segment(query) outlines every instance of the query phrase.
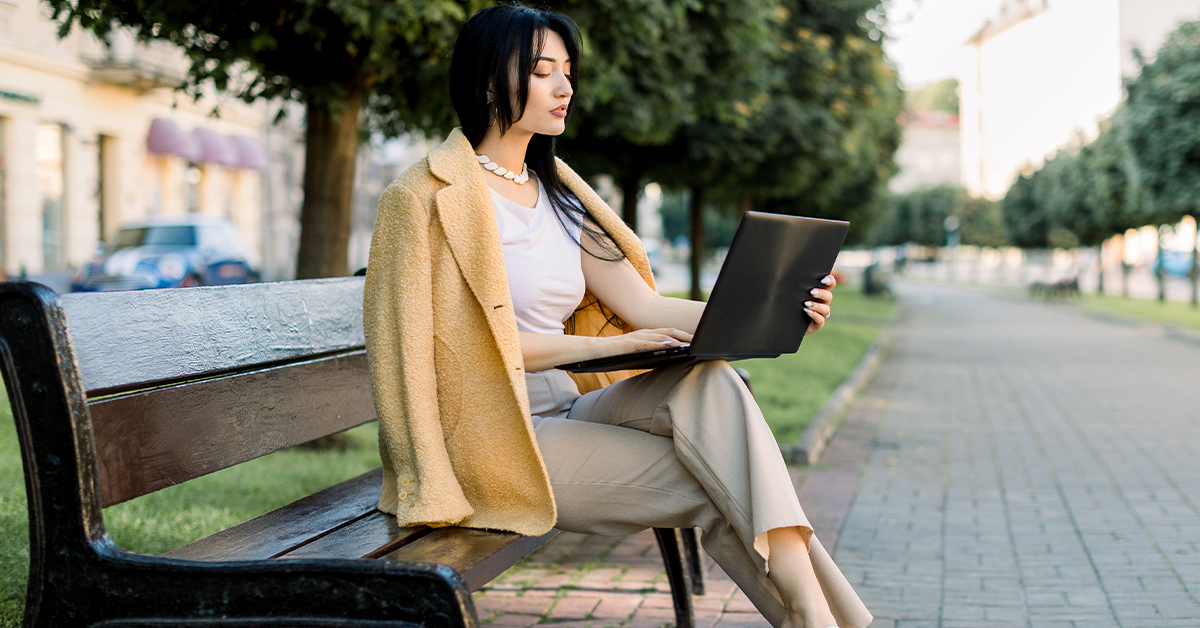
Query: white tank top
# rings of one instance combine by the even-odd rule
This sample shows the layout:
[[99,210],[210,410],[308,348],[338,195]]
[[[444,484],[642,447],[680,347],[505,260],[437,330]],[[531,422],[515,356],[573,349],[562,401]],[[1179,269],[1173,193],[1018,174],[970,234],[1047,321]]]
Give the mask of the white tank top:
[[526,207],[504,198],[489,187],[495,209],[510,291],[519,331],[548,334],[564,334],[564,320],[570,317],[583,298],[585,291],[585,281],[581,265],[581,250],[577,242],[578,230],[573,230],[574,240],[549,203],[544,189],[538,180],[538,200],[534,208]]

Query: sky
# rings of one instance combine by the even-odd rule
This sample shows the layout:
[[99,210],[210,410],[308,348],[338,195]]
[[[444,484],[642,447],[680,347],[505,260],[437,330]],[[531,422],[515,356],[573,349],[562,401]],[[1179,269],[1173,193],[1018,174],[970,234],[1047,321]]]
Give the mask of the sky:
[[982,27],[984,22],[998,13],[1003,0],[885,0],[889,23],[886,50],[898,67],[904,87],[910,89],[943,79],[956,77],[960,67],[964,42]]

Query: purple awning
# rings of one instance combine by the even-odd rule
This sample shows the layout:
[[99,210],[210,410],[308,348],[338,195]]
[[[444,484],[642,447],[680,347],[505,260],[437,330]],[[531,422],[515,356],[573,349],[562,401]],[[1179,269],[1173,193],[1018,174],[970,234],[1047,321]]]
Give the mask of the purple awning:
[[175,123],[168,119],[156,118],[152,121],[147,138],[147,148],[152,153],[163,155],[174,155],[193,161],[198,161],[201,156],[201,148],[193,135],[182,132]]
[[194,161],[202,163],[212,163],[232,167],[238,167],[238,153],[230,140],[210,129],[198,128],[192,132],[192,136],[200,146],[200,157]]
[[262,171],[267,170],[269,164],[267,154],[261,143],[253,139],[242,136],[234,136],[229,138],[236,151],[238,159],[237,167]]

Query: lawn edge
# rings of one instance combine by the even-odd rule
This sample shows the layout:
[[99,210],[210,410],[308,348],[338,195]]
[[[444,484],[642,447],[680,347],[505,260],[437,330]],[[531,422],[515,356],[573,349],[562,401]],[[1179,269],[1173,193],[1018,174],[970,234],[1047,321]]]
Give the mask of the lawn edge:
[[810,466],[817,463],[823,450],[834,433],[845,411],[865,387],[877,370],[884,352],[890,345],[894,336],[892,325],[882,329],[851,374],[835,390],[827,401],[809,422],[795,444],[779,446],[784,458],[790,464]]
[[1165,336],[1200,344],[1200,332],[1187,327],[1170,323],[1150,317],[1113,310],[1092,304],[1079,302],[1074,305],[1084,315],[1097,320],[1121,325],[1156,328]]

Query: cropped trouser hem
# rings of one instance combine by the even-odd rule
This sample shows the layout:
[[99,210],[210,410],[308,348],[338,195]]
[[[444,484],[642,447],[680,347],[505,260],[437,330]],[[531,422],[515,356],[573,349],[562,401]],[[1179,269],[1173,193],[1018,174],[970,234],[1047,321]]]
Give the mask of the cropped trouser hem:
[[[652,527],[700,527],[702,545],[774,627],[781,626],[785,616],[780,594],[767,576],[770,561],[767,531],[798,526],[808,536],[813,531],[802,509],[776,442],[751,394],[729,364],[718,360],[661,368],[581,396],[571,379],[563,372],[550,371],[528,374],[526,380],[539,448],[545,460],[558,510],[558,528],[569,531],[614,536],[626,535]],[[809,551],[817,577],[840,626],[867,626],[870,614],[814,535],[809,538]]]

